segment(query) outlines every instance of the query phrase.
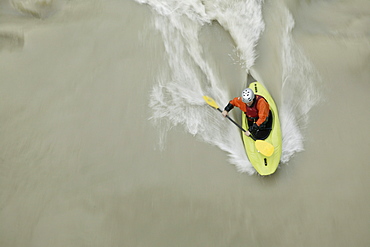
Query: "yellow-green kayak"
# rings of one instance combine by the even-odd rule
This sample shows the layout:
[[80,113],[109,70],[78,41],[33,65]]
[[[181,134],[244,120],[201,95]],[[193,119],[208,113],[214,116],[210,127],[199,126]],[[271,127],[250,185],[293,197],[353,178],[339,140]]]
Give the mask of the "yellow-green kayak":
[[[266,89],[261,83],[257,82],[253,82],[248,86],[253,90],[255,94],[263,96],[269,104],[272,115],[272,129],[269,135],[265,140],[267,142],[271,144],[274,148],[272,155],[268,157],[264,155],[257,151],[255,143],[253,139],[242,134],[245,148],[248,158],[255,169],[260,175],[264,176],[269,175],[274,173],[279,165],[282,151],[282,136],[279,117],[276,105],[273,99]],[[242,126],[244,129],[248,129],[248,126],[245,114],[242,112]]]

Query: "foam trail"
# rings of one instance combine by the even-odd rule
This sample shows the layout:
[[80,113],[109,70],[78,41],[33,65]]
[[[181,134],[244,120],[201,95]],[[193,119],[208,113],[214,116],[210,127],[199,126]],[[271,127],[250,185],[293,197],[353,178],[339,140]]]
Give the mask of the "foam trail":
[[[203,48],[199,41],[199,33],[203,25],[210,24],[212,20],[217,20],[230,34],[234,40],[246,70],[249,71],[253,65],[257,56],[255,48],[261,35],[265,28],[262,16],[262,7],[263,1],[224,1],[220,0],[206,1],[191,0],[187,1],[141,0],[137,2],[148,4],[155,10],[154,20],[155,26],[162,36],[168,62],[163,68],[151,93],[150,107],[153,113],[151,119],[156,123],[160,130],[160,146],[164,148],[166,134],[173,126],[180,125],[184,126],[185,130],[203,141],[217,146],[228,153],[230,163],[235,164],[239,171],[251,174],[255,172],[246,155],[242,142],[240,131],[207,105],[202,98],[203,94],[210,96],[220,104],[226,102],[231,98],[214,72],[210,62],[203,54]],[[282,93],[283,105],[279,106],[283,135],[283,149],[282,162],[287,162],[294,153],[303,150],[303,138],[301,131],[307,113],[316,102],[313,84],[316,77],[312,77],[314,70],[298,47],[293,41],[291,34],[294,24],[292,16],[287,9],[281,8],[280,13],[285,19],[283,25],[278,27],[282,37],[281,46],[283,76]]]
[[245,1],[233,1],[233,2],[221,0],[203,1],[211,18],[218,21],[223,28],[228,31],[235,42],[237,50],[240,54],[240,59],[244,62],[244,66],[247,71],[254,65],[257,56],[255,48],[265,28],[265,24],[263,20],[262,9],[263,0]]
[[[168,130],[181,123],[188,132],[202,140],[217,146],[228,153],[230,163],[235,164],[239,172],[247,172],[251,174],[255,172],[247,158],[242,142],[239,130],[222,117],[219,113],[207,106],[202,97],[204,95],[210,96],[220,103],[228,102],[229,98],[226,91],[222,89],[222,85],[207,60],[203,55],[203,48],[198,39],[202,26],[216,19],[233,34],[233,38],[246,45],[238,47],[248,67],[253,65],[255,57],[254,47],[256,46],[258,39],[264,28],[263,22],[259,25],[260,29],[256,32],[247,21],[240,21],[250,11],[258,9],[261,16],[261,7],[253,1],[234,1],[234,5],[221,1],[161,1],[157,1],[138,1],[151,5],[156,12],[154,23],[156,28],[162,35],[168,63],[163,69],[157,80],[157,84],[152,88],[150,106],[153,111],[152,119],[160,128],[161,135],[160,144],[163,149],[165,142],[165,137]],[[234,15],[239,11],[247,11],[243,14]],[[245,25],[234,26],[238,22],[245,23]]]
[[286,18],[286,25],[282,37],[282,67],[283,71],[282,76],[282,93],[283,101],[279,111],[279,113],[281,120],[283,136],[283,150],[281,160],[284,163],[288,162],[292,155],[297,152],[304,150],[303,144],[304,138],[301,131],[305,128],[308,121],[308,113],[313,106],[319,102],[320,96],[316,87],[317,82],[320,82],[320,78],[315,69],[298,46],[294,41],[291,34],[295,24],[292,15],[285,7],[282,11],[283,11]]

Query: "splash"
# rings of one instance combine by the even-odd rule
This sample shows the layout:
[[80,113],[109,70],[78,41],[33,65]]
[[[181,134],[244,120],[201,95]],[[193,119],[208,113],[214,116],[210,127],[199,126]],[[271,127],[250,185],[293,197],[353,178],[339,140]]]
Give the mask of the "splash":
[[317,89],[317,82],[322,81],[315,69],[299,47],[294,41],[292,37],[292,33],[295,23],[291,14],[287,9],[283,9],[284,15],[286,18],[286,23],[282,38],[282,83],[282,92],[283,102],[280,108],[279,113],[281,120],[283,136],[283,150],[281,160],[283,163],[287,163],[294,153],[299,152],[304,150],[303,141],[304,143],[304,137],[302,134],[302,129],[306,128],[308,121],[308,114],[312,107],[318,103],[320,99],[320,95]]
[[[234,41],[239,55],[245,69],[249,71],[255,62],[257,55],[255,48],[265,28],[262,16],[262,7],[263,1],[189,1],[179,1],[141,0],[137,2],[149,4],[154,11],[154,25],[161,35],[166,53],[167,63],[163,68],[151,93],[150,107],[153,113],[151,119],[160,128],[160,147],[165,148],[167,132],[176,125],[183,125],[186,131],[204,141],[217,146],[228,153],[230,163],[234,164],[239,172],[256,173],[247,157],[242,143],[240,131],[204,103],[202,96],[205,95],[211,96],[217,102],[227,102],[230,98],[224,85],[218,77],[208,58],[204,56],[203,48],[199,40],[199,34],[204,25],[209,25],[214,21],[218,21],[223,28],[228,31]],[[306,84],[294,84],[310,73],[310,67],[300,66],[306,63],[302,54],[292,41],[291,34],[294,22],[291,16],[287,13],[287,27],[284,33],[282,42],[283,46],[283,87],[284,100],[281,109],[281,119],[284,137],[283,150],[283,162],[287,162],[294,153],[303,150],[303,137],[300,131],[300,120],[309,110],[313,102],[307,104],[300,101],[296,94],[300,90],[306,92]],[[299,70],[297,79],[297,69]]]

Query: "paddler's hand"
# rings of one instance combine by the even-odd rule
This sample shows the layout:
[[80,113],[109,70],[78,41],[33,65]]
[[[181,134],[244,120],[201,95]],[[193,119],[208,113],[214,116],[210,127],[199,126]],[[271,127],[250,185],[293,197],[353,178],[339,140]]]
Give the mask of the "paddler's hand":
[[249,128],[251,130],[249,131],[255,132],[259,131],[260,128],[259,127],[256,123],[252,123],[254,124]]
[[245,135],[249,137],[251,134],[247,129],[244,133]]
[[222,114],[225,118],[228,114],[228,113],[225,109],[222,113]]

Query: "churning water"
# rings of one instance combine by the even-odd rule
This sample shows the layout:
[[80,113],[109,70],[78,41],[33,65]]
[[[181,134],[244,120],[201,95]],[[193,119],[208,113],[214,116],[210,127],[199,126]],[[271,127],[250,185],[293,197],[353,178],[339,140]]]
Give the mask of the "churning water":
[[[226,121],[221,121],[220,115],[205,105],[202,96],[207,95],[219,102],[221,109],[234,95],[230,95],[227,83],[218,79],[217,71],[210,58],[204,54],[204,50],[199,38],[203,26],[210,25],[216,21],[229,33],[235,44],[235,50],[241,65],[247,73],[251,71],[258,55],[256,47],[262,34],[266,31],[262,11],[263,1],[230,1],[226,0],[210,1],[193,0],[189,1],[148,1],[142,0],[137,2],[149,4],[155,12],[154,17],[155,28],[160,32],[166,52],[166,64],[162,68],[152,89],[150,105],[153,111],[152,120],[157,123],[161,133],[160,144],[164,148],[166,133],[174,126],[181,124],[190,134],[198,136],[201,140],[217,146],[228,153],[231,163],[236,165],[237,169],[242,172],[255,173],[245,153],[241,139],[239,130]],[[280,90],[269,92],[276,98],[281,99],[278,103],[279,114],[281,119],[283,138],[283,151],[281,161],[286,164],[293,154],[303,150],[303,139],[302,130],[307,122],[307,114],[319,99],[315,84],[320,81],[317,73],[297,44],[292,40],[292,30],[295,23],[292,15],[286,7],[280,5],[275,14],[280,17],[275,26],[278,35],[273,42],[279,49],[281,61],[272,62],[271,67],[280,67],[282,71],[281,78],[276,79],[279,85],[272,85],[260,78],[267,88],[276,88]],[[240,90],[245,86],[245,81],[240,81]]]

